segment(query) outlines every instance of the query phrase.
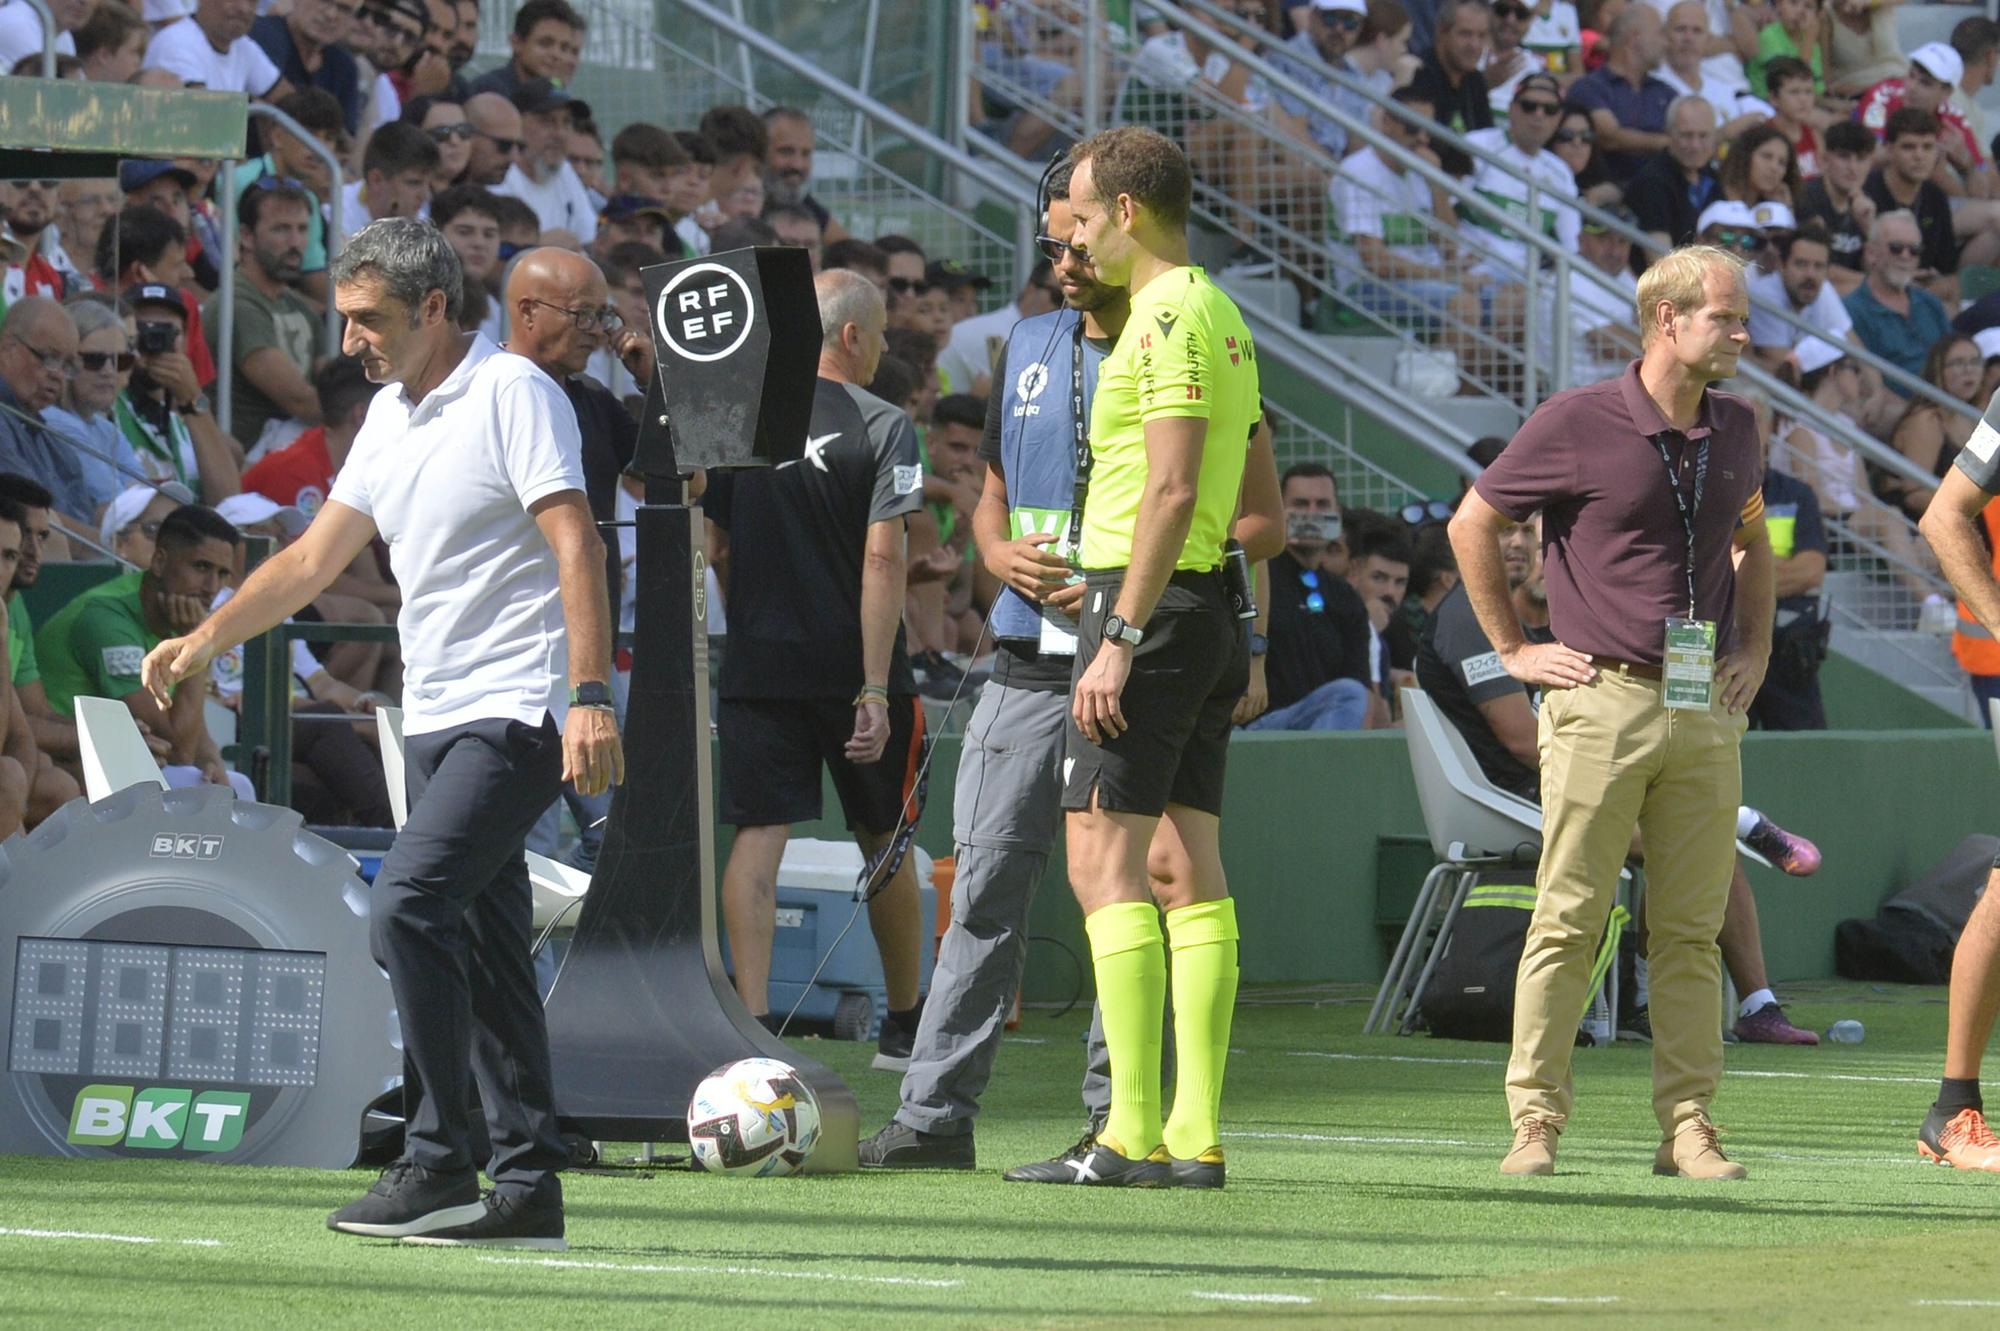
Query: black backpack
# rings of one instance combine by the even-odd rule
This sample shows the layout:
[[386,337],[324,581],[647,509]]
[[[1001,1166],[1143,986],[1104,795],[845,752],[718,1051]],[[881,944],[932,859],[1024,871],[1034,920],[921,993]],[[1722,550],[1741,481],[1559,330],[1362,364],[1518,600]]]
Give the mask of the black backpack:
[[[1423,1024],[1433,1037],[1511,1043],[1516,977],[1537,894],[1532,869],[1498,869],[1481,875],[1467,893],[1441,957],[1418,1001]],[[1591,992],[1595,993],[1617,951],[1626,917],[1623,907],[1614,910],[1592,972]]]

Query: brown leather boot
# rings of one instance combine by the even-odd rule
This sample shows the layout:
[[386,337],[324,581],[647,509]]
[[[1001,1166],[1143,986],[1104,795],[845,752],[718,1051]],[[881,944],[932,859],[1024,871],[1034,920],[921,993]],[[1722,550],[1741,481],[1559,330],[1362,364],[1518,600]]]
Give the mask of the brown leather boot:
[[1720,1149],[1717,1130],[1705,1114],[1698,1113],[1680,1124],[1673,1137],[1659,1145],[1653,1171],[1659,1175],[1701,1180],[1742,1180],[1748,1175],[1742,1164],[1729,1160]]
[[1523,1120],[1517,1127],[1513,1146],[1500,1167],[1501,1174],[1511,1176],[1548,1176],[1554,1174],[1557,1142],[1561,1129],[1560,1121],[1551,1118],[1531,1117]]

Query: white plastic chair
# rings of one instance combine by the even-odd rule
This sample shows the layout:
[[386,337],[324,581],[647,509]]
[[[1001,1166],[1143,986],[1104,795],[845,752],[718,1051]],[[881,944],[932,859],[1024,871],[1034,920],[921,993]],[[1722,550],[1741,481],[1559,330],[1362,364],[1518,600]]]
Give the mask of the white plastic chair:
[[1399,689],[1415,785],[1437,863],[1425,879],[1366,1022],[1364,1032],[1406,1032],[1414,1023],[1417,1001],[1442,954],[1461,906],[1481,867],[1533,864],[1541,848],[1541,812],[1538,806],[1493,784],[1485,775],[1459,732],[1419,688]]
[[[1365,1033],[1394,1030],[1406,1034],[1415,1024],[1417,1002],[1445,949],[1460,908],[1481,866],[1533,862],[1541,848],[1541,807],[1491,783],[1457,729],[1418,688],[1399,689],[1413,770],[1428,833],[1439,862],[1425,880],[1364,1028]],[[1734,1029],[1736,1003],[1734,985],[1724,970],[1724,1030]],[[1618,1009],[1618,970],[1612,966],[1602,996],[1614,1015]],[[1738,838],[1737,855],[1768,868],[1772,862]],[[1634,880],[1629,866],[1621,870],[1620,896],[1627,896]]]
[[[533,927],[539,931],[547,927],[587,893],[591,879],[589,874],[529,850],[525,855],[533,892]],[[379,706],[375,712],[384,772],[395,827],[400,829],[408,818],[408,809],[402,709]]]

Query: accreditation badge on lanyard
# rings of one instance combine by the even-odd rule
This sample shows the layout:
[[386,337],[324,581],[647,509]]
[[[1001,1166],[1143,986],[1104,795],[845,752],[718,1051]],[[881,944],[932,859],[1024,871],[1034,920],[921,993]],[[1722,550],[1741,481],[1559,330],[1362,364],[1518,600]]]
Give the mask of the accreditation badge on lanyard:
[[1664,443],[1656,436],[1654,441],[1659,448],[1686,537],[1686,578],[1689,610],[1687,617],[1668,617],[1664,624],[1662,683],[1662,705],[1671,710],[1710,710],[1714,698],[1717,622],[1696,618],[1695,569],[1695,523],[1705,486],[1710,442],[1704,437],[1697,450],[1691,503],[1681,489],[1674,463]]

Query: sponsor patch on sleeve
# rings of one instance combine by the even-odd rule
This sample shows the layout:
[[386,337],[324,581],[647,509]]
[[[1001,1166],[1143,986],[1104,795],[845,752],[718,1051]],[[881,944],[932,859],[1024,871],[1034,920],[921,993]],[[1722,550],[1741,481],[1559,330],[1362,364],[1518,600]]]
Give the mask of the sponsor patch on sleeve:
[[1962,452],[1986,468],[1992,468],[1997,453],[2000,453],[2000,432],[1987,420],[1982,419],[1967,440]]
[[105,647],[101,652],[101,671],[106,678],[132,677],[140,675],[145,652],[141,647],[136,645]]
[[917,492],[922,486],[922,469],[920,464],[902,465],[898,464],[893,467],[893,482],[895,493],[899,495],[905,495]]
[[1467,687],[1471,688],[1500,677],[1504,677],[1507,673],[1496,652],[1490,652],[1468,658],[1461,665]]

